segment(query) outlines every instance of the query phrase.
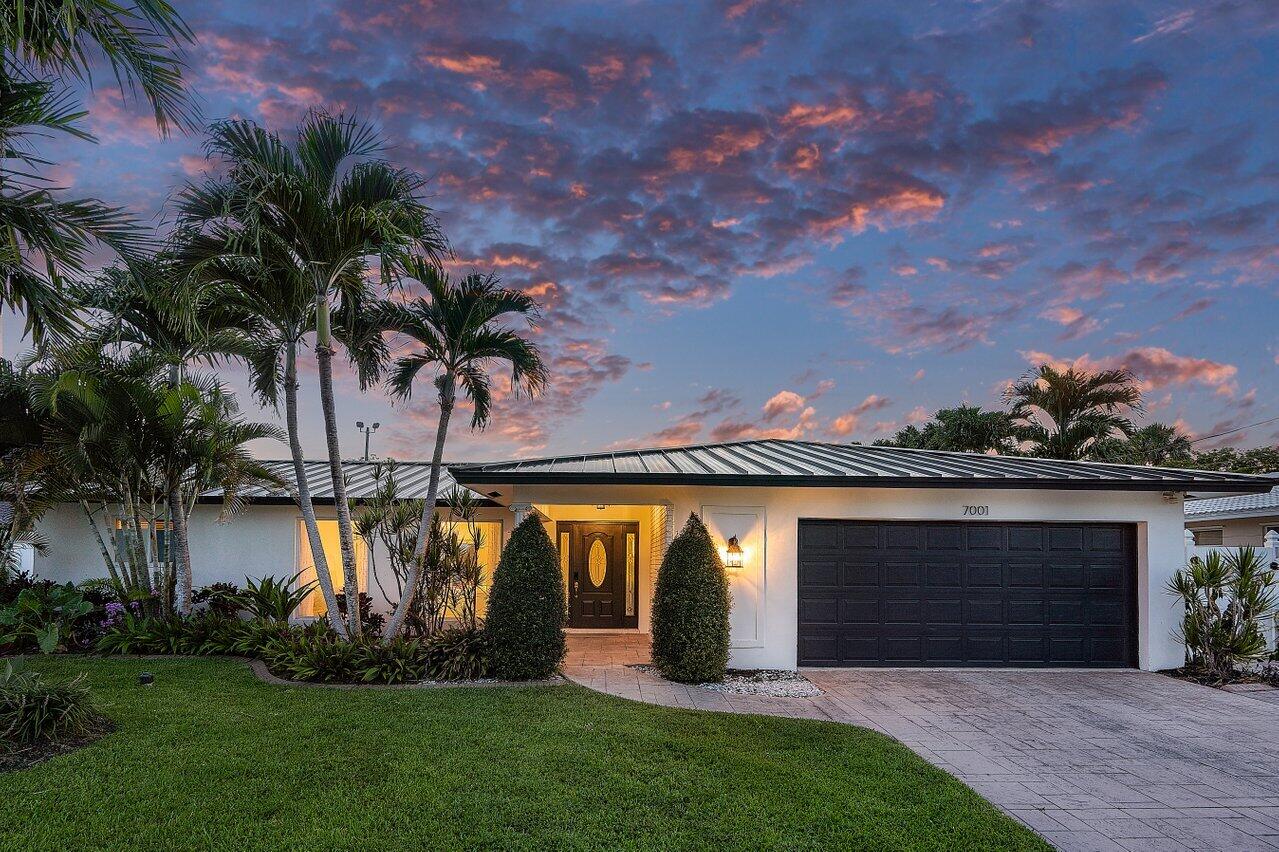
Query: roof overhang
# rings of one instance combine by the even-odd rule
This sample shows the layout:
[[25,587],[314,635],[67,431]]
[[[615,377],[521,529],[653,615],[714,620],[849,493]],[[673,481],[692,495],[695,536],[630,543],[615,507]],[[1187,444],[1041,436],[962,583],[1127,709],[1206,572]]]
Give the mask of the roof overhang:
[[1128,480],[971,477],[860,477],[836,475],[758,475],[601,472],[523,472],[508,470],[485,470],[457,466],[449,469],[455,481],[464,486],[493,485],[621,485],[745,487],[886,488],[1106,491],[1162,492],[1261,493],[1273,487],[1273,483],[1257,483],[1244,480],[1215,482],[1162,480]]

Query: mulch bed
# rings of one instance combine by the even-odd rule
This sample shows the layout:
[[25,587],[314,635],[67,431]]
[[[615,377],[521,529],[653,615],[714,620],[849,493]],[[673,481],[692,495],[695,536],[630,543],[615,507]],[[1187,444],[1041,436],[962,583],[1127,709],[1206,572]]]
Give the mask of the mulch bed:
[[114,731],[116,726],[108,720],[103,719],[100,730],[88,736],[64,740],[57,742],[45,742],[29,746],[6,748],[0,748],[0,773],[24,770],[54,757],[72,752],[91,744]]
[[[786,698],[808,698],[822,695],[822,691],[797,672],[788,670],[761,669],[757,670],[739,669],[728,669],[724,681],[692,685],[727,694],[764,696]],[[656,667],[650,664],[630,664],[631,668],[661,677]]]
[[1215,688],[1225,688],[1244,684],[1279,687],[1279,665],[1268,663],[1254,670],[1236,670],[1233,677],[1223,679],[1197,668],[1185,667],[1163,671],[1165,675]]

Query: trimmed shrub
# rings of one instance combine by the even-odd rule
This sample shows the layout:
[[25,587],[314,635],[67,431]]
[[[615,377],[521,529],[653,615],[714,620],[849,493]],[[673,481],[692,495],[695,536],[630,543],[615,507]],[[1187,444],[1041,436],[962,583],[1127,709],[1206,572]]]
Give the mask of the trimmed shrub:
[[97,711],[81,676],[67,683],[46,683],[37,672],[21,671],[8,661],[0,672],[0,747],[8,749],[86,737],[106,730],[107,722]]
[[669,680],[688,683],[716,682],[724,679],[728,662],[730,597],[727,576],[718,552],[704,524],[696,514],[691,514],[684,528],[669,545],[659,569],[653,600],[652,625],[652,657],[654,665]]
[[494,670],[498,677],[510,680],[542,679],[551,676],[559,665],[566,651],[563,627],[565,619],[565,593],[556,550],[538,517],[530,516],[515,529],[502,553],[493,581],[488,603],[485,629],[491,646]]

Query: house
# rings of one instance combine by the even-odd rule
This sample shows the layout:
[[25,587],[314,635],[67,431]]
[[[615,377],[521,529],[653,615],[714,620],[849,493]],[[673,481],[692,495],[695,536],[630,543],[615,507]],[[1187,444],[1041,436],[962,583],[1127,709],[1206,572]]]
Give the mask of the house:
[[[692,512],[701,515],[731,567],[731,664],[736,667],[857,666],[1134,666],[1155,670],[1182,665],[1184,651],[1173,635],[1179,611],[1164,585],[1183,562],[1183,494],[1269,492],[1271,480],[1236,474],[784,440],[757,440],[449,466],[452,482],[486,501],[479,518],[491,534],[484,563],[495,564],[498,542],[529,514],[541,519],[559,550],[572,629],[648,632],[655,575],[666,545]],[[269,493],[227,524],[217,524],[216,495],[207,495],[192,521],[191,544],[199,582],[295,572],[309,566],[299,513],[285,494]],[[102,566],[77,507],[61,507],[44,522],[54,547],[36,566],[44,575],[70,579],[102,575]],[[326,523],[326,553],[336,536],[326,465],[315,462],[308,469]],[[360,557],[369,592],[385,605],[385,556],[376,548]],[[372,465],[347,464],[352,496],[357,501],[371,493]],[[405,496],[424,493],[427,465],[402,465]]]
[[[1279,532],[1279,483],[1263,493],[1246,493],[1185,500],[1185,527],[1191,532],[1195,545],[1237,547],[1245,546],[1264,547],[1266,534],[1272,531]],[[1274,482],[1279,482],[1279,471],[1264,475]]]

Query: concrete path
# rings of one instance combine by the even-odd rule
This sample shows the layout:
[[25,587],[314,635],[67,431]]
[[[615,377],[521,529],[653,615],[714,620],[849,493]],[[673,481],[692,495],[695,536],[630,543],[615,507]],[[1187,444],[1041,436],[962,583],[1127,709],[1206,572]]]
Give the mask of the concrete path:
[[667,706],[821,719],[859,725],[893,736],[1065,850],[1279,850],[1279,705],[1150,673],[1135,671],[851,669],[807,669],[802,672],[825,692],[818,698],[788,699],[726,695],[706,689],[672,684],[626,666],[647,660],[647,636],[572,636],[564,673],[579,684],[618,696]]

